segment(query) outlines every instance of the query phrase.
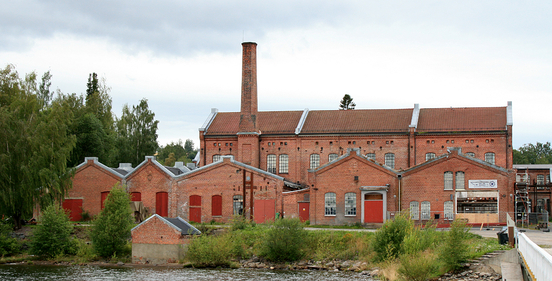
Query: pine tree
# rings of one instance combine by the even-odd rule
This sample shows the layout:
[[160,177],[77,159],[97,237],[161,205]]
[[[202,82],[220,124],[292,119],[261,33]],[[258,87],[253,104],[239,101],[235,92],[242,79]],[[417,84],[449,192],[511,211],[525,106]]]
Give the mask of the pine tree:
[[339,108],[340,110],[344,110],[355,109],[356,104],[353,102],[353,98],[348,94],[345,94],[343,98],[340,103]]

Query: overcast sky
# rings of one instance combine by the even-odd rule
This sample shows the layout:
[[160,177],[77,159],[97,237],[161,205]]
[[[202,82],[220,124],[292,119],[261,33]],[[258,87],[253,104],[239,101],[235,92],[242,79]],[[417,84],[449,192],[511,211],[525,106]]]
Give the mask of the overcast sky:
[[422,107],[481,107],[506,106],[508,101],[513,101],[514,133],[514,148],[530,143],[552,141],[552,1],[204,1],[18,1],[0,0],[0,68],[13,63],[21,76],[35,70],[40,76],[49,69],[52,74],[52,88],[67,93],[84,93],[89,73],[96,72],[112,88],[113,112],[120,117],[123,104],[135,105],[145,97],[159,122],[159,144],[191,138],[198,147],[198,130],[213,107],[223,111],[239,111],[241,79],[241,42],[247,41],[257,42],[258,86],[259,111],[337,109],[343,94],[351,94],[359,109],[412,108],[416,102]]

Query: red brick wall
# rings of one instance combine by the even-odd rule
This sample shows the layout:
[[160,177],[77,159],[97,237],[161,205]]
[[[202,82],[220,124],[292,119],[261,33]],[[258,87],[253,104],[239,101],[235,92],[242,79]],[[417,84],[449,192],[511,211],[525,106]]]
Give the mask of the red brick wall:
[[140,192],[143,204],[148,210],[150,214],[156,214],[156,192],[168,192],[169,196],[168,200],[169,210],[169,217],[176,217],[175,209],[170,207],[174,204],[175,199],[175,195],[171,187],[173,182],[171,176],[166,173],[148,159],[148,162],[144,165],[140,167],[127,178],[127,189],[129,193],[136,192]]
[[97,215],[101,210],[101,192],[110,191],[115,184],[121,179],[109,171],[107,171],[102,167],[95,165],[93,160],[88,160],[87,164],[77,170],[73,179],[73,186],[66,196],[67,199],[83,199],[83,205],[82,207],[84,211],[88,211],[91,216]]
[[298,218],[299,216],[298,202],[307,202],[310,200],[305,200],[305,196],[306,194],[308,199],[310,194],[310,189],[306,189],[298,191],[292,191],[283,193],[284,209],[284,218]]
[[[356,156],[355,152],[350,152],[353,154],[328,168],[316,173],[315,178],[315,183],[310,196],[310,220],[311,224],[337,225],[342,224],[352,224],[362,221],[362,196],[361,187],[376,186],[384,186],[389,185],[387,196],[387,211],[392,212],[396,211],[396,198],[398,181],[396,175],[392,172],[388,171],[374,163]],[[345,206],[344,208],[345,194],[349,192],[356,193],[356,202],[357,216],[344,216]],[[325,216],[325,194],[329,192],[335,192],[337,204],[337,216]],[[355,176],[358,176],[358,181],[353,180]]]
[[[499,191],[500,196],[499,203],[500,220],[505,223],[506,212],[513,210],[513,203],[509,196],[512,191],[512,177],[513,173],[502,172],[493,168],[487,167],[465,158],[451,153],[449,157],[407,172],[403,175],[401,184],[402,188],[401,203],[401,209],[405,210],[409,209],[411,201],[417,201],[421,204],[422,201],[429,201],[431,205],[431,217],[433,218],[436,213],[440,214],[441,220],[444,218],[444,202],[454,200],[455,190],[444,190],[444,173],[448,171],[453,172],[454,178],[453,177],[454,189],[456,186],[456,172],[463,171],[465,179],[464,185],[465,191]],[[492,180],[497,179],[498,188],[485,189],[479,188],[474,190],[470,190],[468,184],[470,180]]]
[[[224,159],[224,162],[213,167],[179,178],[176,187],[175,195],[176,201],[176,215],[189,221],[189,198],[192,194],[201,196],[201,222],[209,222],[212,220],[220,222],[227,222],[233,217],[233,195],[243,195],[243,167],[231,163],[228,159]],[[276,200],[276,212],[282,212],[283,206],[282,195],[283,185],[283,181],[260,173],[254,172],[253,179],[253,184],[257,188],[254,192],[254,199],[272,199]],[[222,196],[222,216],[212,217],[212,195],[218,195]],[[250,201],[250,190],[247,190],[246,201],[246,210],[248,213]],[[246,175],[250,176],[250,170],[248,170]]]
[[152,218],[143,223],[137,228],[132,231],[132,243],[141,244],[182,244],[188,241],[184,238],[179,231],[172,227],[167,224],[157,217],[152,217]]

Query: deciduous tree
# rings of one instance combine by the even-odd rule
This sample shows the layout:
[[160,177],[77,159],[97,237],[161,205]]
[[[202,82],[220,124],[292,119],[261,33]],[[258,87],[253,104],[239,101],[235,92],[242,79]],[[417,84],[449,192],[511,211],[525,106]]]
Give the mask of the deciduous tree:
[[514,149],[513,156],[513,160],[514,164],[552,164],[552,148],[550,142],[542,143],[538,142],[535,144],[526,144],[521,147],[517,150]]

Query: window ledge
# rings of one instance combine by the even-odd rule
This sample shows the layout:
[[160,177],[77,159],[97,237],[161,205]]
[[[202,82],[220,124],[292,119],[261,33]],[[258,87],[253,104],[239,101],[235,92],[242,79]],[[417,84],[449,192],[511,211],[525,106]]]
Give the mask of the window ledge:
[[358,215],[354,214],[356,215],[345,215],[345,217],[355,217]]
[[331,217],[336,217],[338,215],[326,215],[324,216]]

